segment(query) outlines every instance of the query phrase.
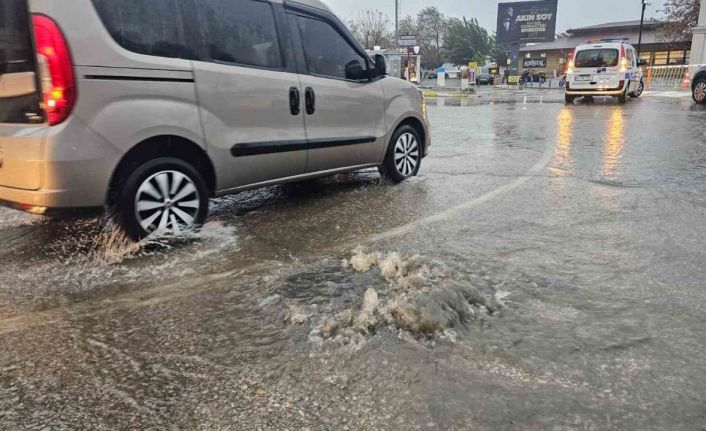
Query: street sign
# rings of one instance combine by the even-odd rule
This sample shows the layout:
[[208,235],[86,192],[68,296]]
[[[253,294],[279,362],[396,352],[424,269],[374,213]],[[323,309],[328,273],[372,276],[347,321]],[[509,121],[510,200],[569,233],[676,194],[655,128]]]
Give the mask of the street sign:
[[478,67],[478,63],[476,62],[469,62],[468,67],[469,65],[469,69],[477,69]]
[[416,36],[414,35],[400,35],[399,40],[398,42],[400,46],[402,46],[406,47],[418,45],[417,43]]
[[555,36],[557,8],[557,0],[541,0],[498,4],[497,41],[503,43],[523,43],[549,41],[553,41]]

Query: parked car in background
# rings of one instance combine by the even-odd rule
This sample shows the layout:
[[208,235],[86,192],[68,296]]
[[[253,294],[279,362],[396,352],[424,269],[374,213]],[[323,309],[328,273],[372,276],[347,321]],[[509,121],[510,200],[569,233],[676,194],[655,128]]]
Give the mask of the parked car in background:
[[204,223],[208,214],[208,199],[259,187],[373,167],[395,183],[416,175],[430,143],[423,96],[411,82],[387,78],[384,57],[370,58],[337,17],[319,0],[282,1],[212,0],[166,2],[97,0],[47,1],[3,0],[0,20],[10,26],[0,37],[8,37],[15,48],[0,66],[0,202],[19,209],[40,214],[84,208],[110,208],[130,236],[139,239],[159,230],[177,231]]
[[694,101],[699,104],[706,104],[706,66],[703,66],[695,71],[693,75],[692,84],[692,92]]
[[493,85],[494,83],[494,77],[488,73],[481,73],[476,79],[477,86],[478,85]]
[[590,44],[579,46],[575,49],[573,59],[570,60],[565,88],[565,97],[566,103],[572,103],[578,97],[608,96],[618,98],[620,103],[626,103],[629,97],[638,98],[644,90],[643,75],[641,67],[643,62],[639,61],[636,50],[629,44],[621,42],[612,43]]

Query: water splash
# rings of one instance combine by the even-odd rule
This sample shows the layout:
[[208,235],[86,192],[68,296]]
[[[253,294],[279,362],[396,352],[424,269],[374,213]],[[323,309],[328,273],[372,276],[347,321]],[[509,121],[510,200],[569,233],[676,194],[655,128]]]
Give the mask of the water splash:
[[371,287],[366,290],[359,307],[348,308],[333,315],[323,315],[309,335],[309,341],[318,344],[328,341],[359,348],[367,336],[371,336],[382,330],[400,331],[422,340],[442,339],[453,341],[458,337],[455,329],[466,327],[471,323],[483,321],[503,309],[502,300],[507,295],[481,292],[466,276],[441,262],[418,255],[404,256],[396,252],[384,253],[375,251],[369,252],[360,247],[355,249],[351,257],[341,262],[342,267],[362,273],[379,272],[380,277],[385,280],[389,289]]

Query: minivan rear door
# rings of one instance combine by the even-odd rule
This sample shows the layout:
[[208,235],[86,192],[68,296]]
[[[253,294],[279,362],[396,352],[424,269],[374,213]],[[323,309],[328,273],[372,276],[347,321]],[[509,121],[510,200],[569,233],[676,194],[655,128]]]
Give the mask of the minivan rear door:
[[200,110],[209,152],[219,174],[218,185],[221,190],[237,188],[302,174],[306,165],[306,137],[301,106],[300,82],[293,63],[288,57],[287,39],[281,36],[280,21],[285,20],[281,4],[255,0],[201,0],[193,2],[196,11],[186,13],[186,37],[192,40],[201,39],[197,44],[205,50],[197,55],[203,60],[193,62]]
[[304,56],[305,69],[300,77],[304,87],[306,132],[310,147],[307,170],[313,172],[373,164],[381,161],[385,137],[384,96],[381,82],[368,79],[368,70],[372,67],[371,60],[335,17],[323,11],[298,11],[288,14],[288,22],[299,53]]
[[617,74],[620,70],[620,50],[614,47],[607,47],[596,45],[596,46],[579,50],[576,54],[574,60],[575,67],[573,80],[570,84],[571,90],[599,90],[614,89],[618,87],[621,77]]

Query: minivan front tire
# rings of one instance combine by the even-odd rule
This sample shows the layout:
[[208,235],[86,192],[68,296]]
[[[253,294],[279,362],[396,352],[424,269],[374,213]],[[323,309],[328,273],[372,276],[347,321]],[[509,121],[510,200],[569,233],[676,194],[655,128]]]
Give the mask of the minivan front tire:
[[396,130],[391,139],[383,164],[380,168],[380,172],[383,177],[394,183],[399,183],[418,174],[421,164],[423,152],[423,141],[417,129],[409,125],[403,125]]
[[197,170],[189,164],[179,159],[167,157],[162,157],[146,162],[130,173],[123,185],[116,203],[116,211],[119,222],[129,237],[135,240],[142,240],[156,231],[178,233],[187,229],[197,228],[205,222],[208,214],[209,193],[206,183]]
[[633,98],[639,98],[642,94],[644,90],[644,82],[641,80],[638,85],[639,86],[628,95]]

